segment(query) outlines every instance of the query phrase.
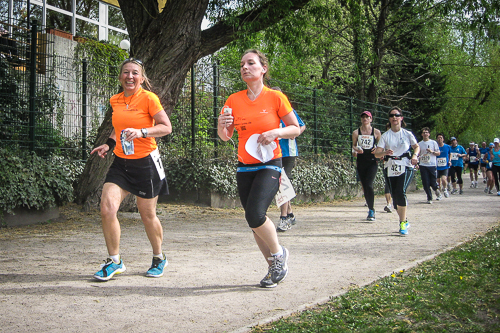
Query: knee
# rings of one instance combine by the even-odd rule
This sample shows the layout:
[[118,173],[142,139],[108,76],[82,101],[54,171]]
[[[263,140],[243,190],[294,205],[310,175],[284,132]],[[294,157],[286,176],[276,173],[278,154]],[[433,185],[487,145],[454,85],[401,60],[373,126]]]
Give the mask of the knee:
[[258,212],[252,211],[246,211],[245,213],[245,217],[249,227],[253,229],[261,226],[265,223],[266,219],[266,215],[265,213],[263,214]]
[[113,201],[106,198],[102,198],[101,201],[101,218],[104,220],[115,217],[117,213],[119,208],[119,204],[114,203]]

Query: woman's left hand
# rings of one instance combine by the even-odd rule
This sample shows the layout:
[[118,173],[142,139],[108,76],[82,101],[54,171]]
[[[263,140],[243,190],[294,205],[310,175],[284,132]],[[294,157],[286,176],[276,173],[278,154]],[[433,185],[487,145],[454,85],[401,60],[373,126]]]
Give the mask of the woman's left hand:
[[411,160],[411,164],[413,165],[417,165],[418,161],[418,159],[414,154]]
[[263,145],[267,145],[274,141],[279,135],[279,129],[275,129],[268,131],[261,134],[258,139],[257,142]]

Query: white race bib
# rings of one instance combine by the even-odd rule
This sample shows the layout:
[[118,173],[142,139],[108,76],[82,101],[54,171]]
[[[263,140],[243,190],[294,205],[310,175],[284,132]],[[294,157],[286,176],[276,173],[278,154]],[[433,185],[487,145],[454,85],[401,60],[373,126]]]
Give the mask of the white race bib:
[[420,158],[420,162],[426,164],[430,163],[431,157],[430,155],[426,154],[427,155],[422,155]]
[[291,182],[285,172],[284,168],[283,167],[281,174],[279,189],[275,197],[275,200],[278,207],[289,201],[294,198],[296,194],[291,183]]
[[458,153],[451,153],[451,160],[455,160],[454,161],[458,160]]
[[388,177],[397,177],[401,175],[405,172],[406,168],[406,166],[405,165],[397,164],[393,163],[392,165],[388,167]]
[[374,136],[370,135],[360,135],[362,136],[358,137],[358,142],[360,145],[362,149],[369,149],[373,148],[374,140]]
[[161,180],[165,179],[165,172],[162,163],[160,155],[158,149],[155,149],[150,155],[152,158],[158,172],[160,179]]
[[471,163],[475,163],[477,161],[477,157],[475,156],[471,156],[470,155],[469,160]]
[[446,166],[447,162],[446,164],[446,157],[439,157],[441,158],[437,158],[437,163],[438,167],[442,167]]

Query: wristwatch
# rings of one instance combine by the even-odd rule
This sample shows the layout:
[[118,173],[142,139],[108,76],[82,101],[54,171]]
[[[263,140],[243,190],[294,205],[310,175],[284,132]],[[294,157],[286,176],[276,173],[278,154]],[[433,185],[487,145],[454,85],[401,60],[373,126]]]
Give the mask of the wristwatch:
[[146,128],[142,128],[141,131],[143,139],[144,138],[146,138],[148,134],[148,132]]

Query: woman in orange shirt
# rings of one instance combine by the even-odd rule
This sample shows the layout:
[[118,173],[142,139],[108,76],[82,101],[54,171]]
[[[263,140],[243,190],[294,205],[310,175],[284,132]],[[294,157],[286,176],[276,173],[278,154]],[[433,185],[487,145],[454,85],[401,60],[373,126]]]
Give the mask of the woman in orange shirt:
[[115,157],[109,170],[102,190],[101,207],[102,228],[109,256],[99,271],[94,274],[94,278],[103,281],[109,280],[116,274],[123,273],[126,269],[120,256],[119,250],[121,230],[117,215],[121,203],[127,195],[131,193],[137,197],[137,206],[153,251],[153,263],[145,275],[149,277],[159,277],[163,275],[163,270],[168,261],[162,251],[163,231],[161,224],[156,214],[157,199],[159,194],[168,194],[168,188],[155,138],[170,134],[172,130],[170,121],[157,96],[153,93],[142,88],[143,83],[150,87],[142,62],[133,58],[124,61],[121,66],[119,79],[124,91],[111,97],[110,102],[113,109],[112,121],[114,130],[105,144],[93,149],[91,153],[96,153],[103,158],[114,148]]
[[[241,58],[240,69],[242,79],[247,85],[247,89],[231,95],[225,103],[218,120],[218,135],[224,141],[230,140],[236,128],[238,135],[238,157],[237,182],[240,199],[245,212],[245,217],[252,231],[257,244],[268,264],[268,272],[260,283],[261,287],[273,288],[288,275],[288,250],[279,244],[275,225],[267,216],[267,210],[279,188],[281,169],[281,151],[278,140],[282,138],[286,139],[293,138],[299,135],[300,131],[297,119],[287,98],[280,92],[272,90],[264,85],[264,79],[268,74],[268,60],[259,50],[247,50]],[[280,119],[285,123],[287,127],[279,128]]]

